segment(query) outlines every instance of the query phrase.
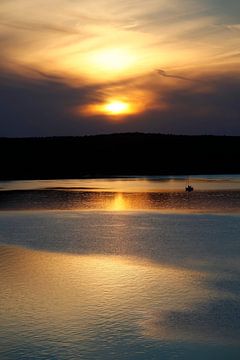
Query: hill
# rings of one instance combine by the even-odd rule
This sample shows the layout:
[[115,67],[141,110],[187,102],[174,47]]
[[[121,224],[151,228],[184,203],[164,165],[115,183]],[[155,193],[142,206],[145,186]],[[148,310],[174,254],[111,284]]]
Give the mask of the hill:
[[36,179],[92,177],[142,175],[170,175],[195,174],[240,173],[240,137],[216,136],[185,136],[154,134],[131,133],[123,134],[99,135],[94,136],[72,137],[32,138],[0,138],[1,163],[0,174],[0,180],[15,179]]

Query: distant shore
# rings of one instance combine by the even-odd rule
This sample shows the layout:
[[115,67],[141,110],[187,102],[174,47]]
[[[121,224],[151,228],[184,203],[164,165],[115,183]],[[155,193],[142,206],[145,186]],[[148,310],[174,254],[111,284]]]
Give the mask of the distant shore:
[[155,134],[133,133],[117,134],[75,137],[29,138],[0,138],[1,161],[0,180],[37,179],[55,179],[112,177],[117,176],[172,175],[205,174],[240,174],[240,137],[216,136],[186,136]]

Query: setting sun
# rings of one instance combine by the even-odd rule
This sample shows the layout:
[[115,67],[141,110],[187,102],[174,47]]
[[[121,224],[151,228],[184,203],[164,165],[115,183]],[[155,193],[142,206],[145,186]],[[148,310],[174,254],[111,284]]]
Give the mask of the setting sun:
[[97,115],[104,115],[109,117],[120,118],[121,118],[121,116],[129,115],[133,115],[138,113],[142,111],[143,107],[143,101],[141,105],[138,101],[137,101],[125,99],[111,98],[105,100],[105,102],[93,104],[89,104],[85,106],[81,107],[76,107],[75,110],[76,113],[82,113],[88,116]]
[[120,101],[113,101],[109,103],[108,102],[105,106],[104,104],[104,109],[103,109],[106,114],[113,115],[117,115],[126,114],[130,112],[130,105],[127,103]]

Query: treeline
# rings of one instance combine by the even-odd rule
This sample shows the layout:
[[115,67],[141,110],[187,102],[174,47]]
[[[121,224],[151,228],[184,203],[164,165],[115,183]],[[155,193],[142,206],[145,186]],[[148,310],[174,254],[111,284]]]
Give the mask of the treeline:
[[193,174],[209,174],[240,173],[240,137],[216,136],[182,136],[155,134],[128,133],[119,134],[73,137],[24,138],[0,138],[1,161],[0,180],[15,179],[35,179],[68,178],[139,175],[170,175]]

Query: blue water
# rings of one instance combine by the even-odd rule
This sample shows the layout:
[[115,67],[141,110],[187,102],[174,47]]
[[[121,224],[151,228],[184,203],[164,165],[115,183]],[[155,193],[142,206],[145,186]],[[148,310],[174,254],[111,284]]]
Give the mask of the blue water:
[[[204,191],[200,196],[202,203],[201,210],[177,207],[178,199],[174,207],[158,210],[154,203],[160,197],[151,197],[143,202],[140,194],[139,208],[129,206],[128,195],[107,195],[107,205],[98,210],[94,204],[87,209],[49,210],[36,208],[33,201],[40,201],[39,195],[25,193],[31,201],[23,210],[25,202],[16,210],[19,199],[12,194],[10,207],[8,197],[2,201],[0,215],[0,360],[45,359],[64,360],[73,359],[94,360],[113,359],[140,360],[163,359],[214,359],[239,360],[240,353],[240,217],[236,202],[228,207],[229,193],[217,193],[225,202],[225,206],[216,209],[216,192],[210,202],[217,211],[209,211],[204,201]],[[62,196],[55,204],[60,204],[66,200]],[[101,194],[99,201],[103,201],[105,195]],[[52,201],[51,195],[47,201]]]

